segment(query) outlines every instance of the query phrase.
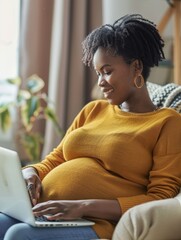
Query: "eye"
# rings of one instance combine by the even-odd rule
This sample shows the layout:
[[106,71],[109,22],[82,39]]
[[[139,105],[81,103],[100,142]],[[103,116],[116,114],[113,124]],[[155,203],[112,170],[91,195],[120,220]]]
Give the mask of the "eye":
[[100,73],[96,71],[96,75],[99,76],[100,76]]
[[109,69],[110,70],[106,69],[108,70],[105,69],[103,73],[103,74],[108,76],[111,75],[112,71]]
[[105,72],[104,74],[109,75],[111,75],[111,71],[107,71],[109,72]]

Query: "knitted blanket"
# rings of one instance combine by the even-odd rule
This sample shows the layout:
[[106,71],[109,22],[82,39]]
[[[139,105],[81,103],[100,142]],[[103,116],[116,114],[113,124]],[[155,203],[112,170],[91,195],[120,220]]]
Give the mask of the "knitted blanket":
[[148,82],[147,83],[148,91],[153,102],[156,106],[161,107],[169,107],[174,109],[180,113],[181,113],[181,86],[174,83],[170,83],[162,86],[154,83]]

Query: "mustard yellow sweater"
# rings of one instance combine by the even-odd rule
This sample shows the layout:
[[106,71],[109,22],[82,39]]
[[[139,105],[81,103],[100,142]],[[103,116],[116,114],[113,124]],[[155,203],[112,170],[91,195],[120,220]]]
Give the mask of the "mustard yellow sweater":
[[[99,100],[88,103],[77,116],[68,130],[65,136],[58,147],[53,150],[42,162],[33,166],[38,170],[43,186],[43,192],[41,201],[52,199],[118,199],[123,213],[129,208],[142,203],[158,199],[162,199],[174,197],[179,191],[181,183],[181,117],[178,113],[171,109],[164,108],[153,112],[135,114],[121,111],[118,106],[111,105],[105,100]],[[111,238],[114,228],[114,224],[105,220],[95,219],[96,223],[94,229],[101,238]]]

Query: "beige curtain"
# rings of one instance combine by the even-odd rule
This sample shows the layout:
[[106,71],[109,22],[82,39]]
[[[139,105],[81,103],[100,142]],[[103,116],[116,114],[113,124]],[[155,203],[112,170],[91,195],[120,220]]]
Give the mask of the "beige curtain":
[[[30,0],[22,1],[21,30],[20,53],[20,76],[24,79],[31,75],[36,73],[45,80],[46,84],[45,92],[47,91],[50,99],[55,103],[54,107],[63,130],[65,132],[75,116],[80,110],[90,99],[91,89],[96,78],[93,72],[82,64],[81,59],[82,58],[81,43],[87,34],[93,29],[102,23],[102,0]],[[42,157],[51,151],[61,141],[56,135],[53,127],[51,123],[47,122],[45,127],[44,125],[38,126],[45,135],[45,142]]]

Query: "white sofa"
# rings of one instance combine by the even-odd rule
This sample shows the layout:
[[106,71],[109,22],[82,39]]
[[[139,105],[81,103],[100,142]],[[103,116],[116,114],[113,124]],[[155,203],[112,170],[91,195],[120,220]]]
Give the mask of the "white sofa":
[[112,240],[181,240],[181,195],[177,196],[178,197],[167,199],[154,201],[138,205],[128,210],[122,217],[118,223],[116,227],[113,235]]

